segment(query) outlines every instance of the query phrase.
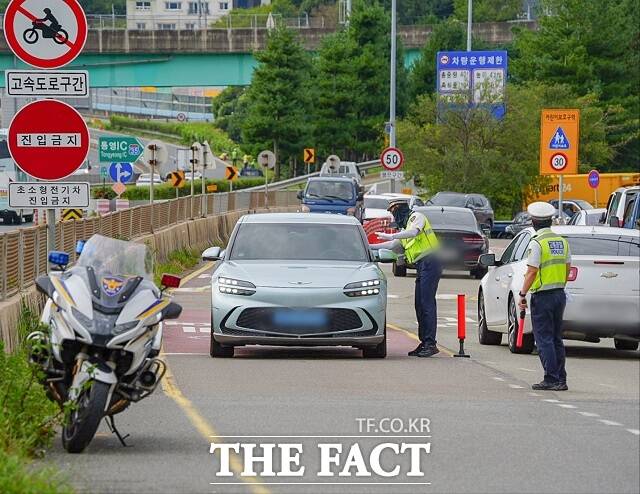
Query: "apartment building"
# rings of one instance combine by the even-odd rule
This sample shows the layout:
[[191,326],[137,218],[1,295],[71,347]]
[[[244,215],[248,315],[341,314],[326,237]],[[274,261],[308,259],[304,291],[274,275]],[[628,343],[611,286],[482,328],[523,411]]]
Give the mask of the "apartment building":
[[136,30],[174,30],[178,29],[189,30],[203,29],[208,25],[227,14],[233,9],[233,0],[126,0],[127,24],[128,29]]

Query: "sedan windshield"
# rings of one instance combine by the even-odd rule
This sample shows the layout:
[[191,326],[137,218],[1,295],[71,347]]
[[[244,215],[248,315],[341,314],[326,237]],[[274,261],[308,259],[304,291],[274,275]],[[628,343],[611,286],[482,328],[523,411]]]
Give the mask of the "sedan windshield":
[[305,195],[310,198],[340,199],[346,201],[351,201],[353,198],[353,194],[354,188],[351,183],[343,181],[325,181],[318,180],[309,182]]
[[382,209],[387,210],[389,205],[389,200],[384,198],[373,198],[364,196],[364,207],[367,208],[378,209]]
[[467,201],[466,196],[462,194],[444,193],[438,193],[427,202],[430,204],[444,206],[465,207]]
[[365,262],[369,261],[368,253],[358,227],[354,225],[343,225],[312,223],[247,223],[240,225],[231,250],[230,259],[238,261],[243,260],[293,260],[350,261]]

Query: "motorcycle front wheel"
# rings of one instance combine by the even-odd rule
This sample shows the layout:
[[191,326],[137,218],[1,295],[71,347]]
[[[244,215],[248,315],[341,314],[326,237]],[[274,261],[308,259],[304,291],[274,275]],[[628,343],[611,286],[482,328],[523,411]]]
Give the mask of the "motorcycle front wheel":
[[61,29],[57,31],[57,32],[53,39],[54,39],[55,43],[60,44],[64,44],[68,41],[69,37],[68,33],[63,29]]
[[97,430],[104,413],[106,403],[109,391],[109,385],[98,381],[93,381],[89,387],[82,392],[76,401],[74,408],[71,411],[62,431],[62,444],[66,451],[70,453],[80,453],[86,448],[93,438]]
[[24,31],[23,36],[24,41],[29,44],[33,44],[37,42],[39,37],[37,30],[32,28],[33,29],[28,29]]

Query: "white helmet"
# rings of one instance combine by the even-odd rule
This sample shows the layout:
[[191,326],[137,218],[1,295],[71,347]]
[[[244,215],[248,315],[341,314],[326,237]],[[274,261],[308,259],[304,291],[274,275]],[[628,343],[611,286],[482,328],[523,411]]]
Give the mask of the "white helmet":
[[539,202],[541,201],[532,203],[528,206],[527,211],[533,220],[541,221],[551,219],[556,213],[556,209],[550,204],[546,202]]

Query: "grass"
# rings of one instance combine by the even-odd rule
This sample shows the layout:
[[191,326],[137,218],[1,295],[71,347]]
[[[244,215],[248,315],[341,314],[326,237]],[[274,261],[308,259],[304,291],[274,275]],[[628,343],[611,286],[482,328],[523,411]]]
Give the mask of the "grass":
[[200,252],[195,250],[187,249],[181,249],[171,253],[167,262],[161,263],[156,263],[154,267],[154,280],[156,285],[160,286],[160,280],[163,274],[167,274],[180,275],[186,271],[191,269],[199,263],[200,259]]
[[39,493],[52,494],[72,492],[55,470],[50,468],[42,469],[32,463],[31,459],[36,456],[41,456],[55,434],[56,427],[60,425],[63,415],[59,407],[47,399],[43,386],[39,383],[40,370],[28,361],[28,351],[24,342],[28,333],[41,328],[37,314],[23,305],[18,325],[19,347],[12,353],[5,353],[3,344],[0,340],[0,493]]

